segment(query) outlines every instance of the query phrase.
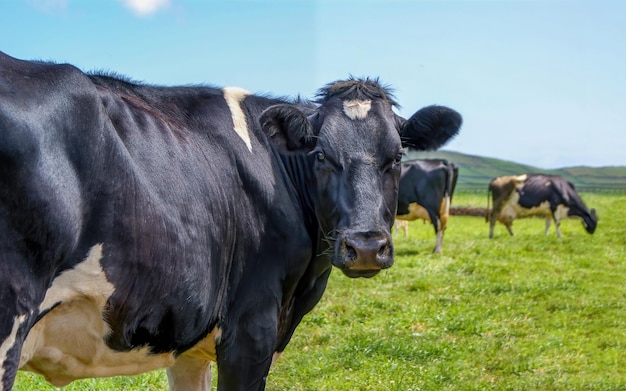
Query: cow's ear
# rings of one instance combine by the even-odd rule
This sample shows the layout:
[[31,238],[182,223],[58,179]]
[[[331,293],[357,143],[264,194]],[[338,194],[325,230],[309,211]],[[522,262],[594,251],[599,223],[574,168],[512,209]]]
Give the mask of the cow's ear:
[[287,104],[282,104],[269,107],[263,112],[259,118],[260,125],[273,142],[278,146],[281,151],[287,151],[308,150],[312,149],[315,143],[314,140],[313,126],[305,114],[297,108]]
[[403,146],[425,151],[438,149],[457,135],[462,124],[462,116],[454,110],[444,106],[433,105],[422,108],[414,114],[407,120],[399,118],[398,123]]

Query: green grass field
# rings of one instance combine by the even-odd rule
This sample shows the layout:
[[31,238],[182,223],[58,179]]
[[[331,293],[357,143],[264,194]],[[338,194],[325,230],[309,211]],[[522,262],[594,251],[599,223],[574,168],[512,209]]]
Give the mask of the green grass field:
[[[303,321],[285,352],[270,372],[267,390],[626,390],[626,196],[582,193],[586,204],[597,209],[600,221],[595,235],[587,235],[578,219],[562,222],[563,238],[557,239],[553,226],[548,236],[543,235],[544,221],[539,219],[516,220],[513,226],[517,236],[510,238],[502,225],[497,225],[494,239],[488,239],[488,225],[482,217],[451,216],[444,242],[444,254],[431,254],[435,240],[432,227],[418,222],[410,222],[410,236],[396,238],[396,265],[371,279],[349,279],[334,270],[322,301]],[[167,380],[163,370],[139,376],[77,381],[64,390],[167,390]],[[15,390],[53,390],[39,376],[20,372]],[[486,206],[486,195],[456,194],[452,205],[467,206]]]

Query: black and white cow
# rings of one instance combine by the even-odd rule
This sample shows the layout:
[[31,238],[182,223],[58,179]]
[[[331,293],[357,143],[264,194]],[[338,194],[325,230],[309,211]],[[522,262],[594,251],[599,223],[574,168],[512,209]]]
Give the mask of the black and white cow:
[[419,149],[436,149],[457,133],[462,119],[455,111],[439,106],[425,107],[406,120],[393,113],[396,103],[389,90],[373,79],[351,79],[331,83],[320,90],[315,102],[294,101],[254,95],[237,88],[147,86],[110,76],[84,73],[71,65],[24,61],[0,54],[0,390],[11,389],[18,368],[42,374],[51,383],[60,386],[79,378],[135,374],[167,366],[171,390],[209,390],[211,361],[218,361],[218,390],[262,390],[274,355],[284,350],[301,318],[320,300],[333,264],[349,277],[371,277],[394,263],[390,231],[394,220],[403,143]]
[[572,217],[580,217],[587,232],[593,234],[596,228],[598,219],[594,208],[589,210],[575,189],[574,185],[560,176],[537,174],[525,174],[517,176],[503,176],[495,178],[490,182],[488,191],[492,199],[493,207],[490,211],[488,204],[487,220],[490,224],[489,237],[493,239],[496,220],[504,224],[512,237],[512,223],[515,218],[521,218],[531,216],[545,216],[545,234],[547,235],[552,219],[555,223],[557,236],[561,238],[560,221],[565,218]]
[[[399,227],[403,225],[400,221],[412,221],[418,219],[431,222],[434,228],[436,236],[436,245],[434,249],[435,253],[442,253],[443,237],[447,226],[451,201],[458,177],[458,168],[454,163],[441,159],[427,159],[402,162],[402,167],[399,185],[398,204],[396,223]],[[407,237],[408,225],[403,228]]]

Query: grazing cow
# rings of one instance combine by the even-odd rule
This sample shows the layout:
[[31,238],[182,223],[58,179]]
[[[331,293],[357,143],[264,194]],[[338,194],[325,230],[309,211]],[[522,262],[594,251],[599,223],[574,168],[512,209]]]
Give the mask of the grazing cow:
[[285,348],[300,320],[319,302],[333,265],[350,277],[371,277],[394,263],[390,231],[395,215],[403,145],[421,149],[436,149],[457,133],[462,119],[457,112],[441,106],[425,107],[406,120],[393,113],[396,103],[389,89],[370,78],[338,81],[321,88],[314,102],[253,95],[241,89],[202,86],[162,87],[140,84],[109,75],[87,74],[70,65],[18,60],[0,52],[0,390],[10,390],[18,368],[38,373],[59,387],[79,378],[135,374],[166,366],[171,390],[209,390],[211,360],[218,363],[218,390],[262,390],[273,358]]
[[493,238],[496,219],[505,225],[510,235],[513,236],[512,223],[515,218],[521,218],[531,216],[545,216],[545,234],[547,235],[551,220],[555,222],[557,237],[561,237],[560,222],[563,218],[574,217],[581,218],[587,232],[593,234],[596,228],[598,219],[594,208],[589,211],[583,201],[576,191],[573,184],[559,176],[553,175],[531,174],[525,174],[517,176],[503,176],[492,179],[489,185],[489,193],[493,202],[493,209],[490,210],[488,204],[486,217],[490,224],[489,237]]
[[[410,221],[418,219],[431,222],[434,228],[436,236],[436,245],[434,249],[435,253],[442,253],[443,238],[449,216],[450,204],[458,176],[458,168],[454,163],[441,159],[428,159],[402,162],[398,196],[398,208],[396,218],[396,225],[399,221]],[[407,237],[408,225],[403,229]]]

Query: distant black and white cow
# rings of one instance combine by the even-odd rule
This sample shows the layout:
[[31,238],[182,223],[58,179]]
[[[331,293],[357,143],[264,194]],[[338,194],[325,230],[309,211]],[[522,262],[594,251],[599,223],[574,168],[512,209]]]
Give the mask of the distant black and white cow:
[[505,176],[494,178],[489,185],[489,190],[493,203],[493,209],[490,210],[488,205],[487,219],[490,224],[489,237],[493,239],[496,220],[504,224],[510,235],[513,235],[512,223],[515,218],[521,218],[531,216],[545,216],[545,235],[548,231],[552,219],[555,223],[557,236],[561,238],[560,221],[565,218],[572,217],[580,217],[587,232],[593,234],[596,228],[598,219],[594,208],[589,210],[575,189],[574,185],[560,176],[536,174],[525,174],[517,176]]
[[396,103],[389,90],[371,78],[333,82],[320,90],[315,103],[253,95],[239,88],[185,87],[156,87],[104,75],[86,74],[71,65],[17,60],[0,52],[0,390],[10,390],[18,368],[39,373],[58,387],[79,378],[135,374],[167,366],[170,386],[174,390],[210,390],[210,361],[218,361],[218,390],[262,390],[274,355],[283,351],[301,318],[320,300],[333,264],[349,277],[371,277],[394,263],[390,232],[395,216],[403,144],[419,149],[436,149],[457,133],[462,119],[457,112],[441,106],[428,106],[406,120],[393,113]]
[[[402,226],[398,221],[409,221],[420,219],[432,222],[436,235],[436,245],[434,249],[435,253],[442,253],[443,238],[447,225],[451,201],[458,177],[458,168],[454,163],[441,159],[431,159],[429,160],[415,160],[403,162],[402,167],[399,188],[396,224]],[[407,236],[408,225],[404,229]]]

